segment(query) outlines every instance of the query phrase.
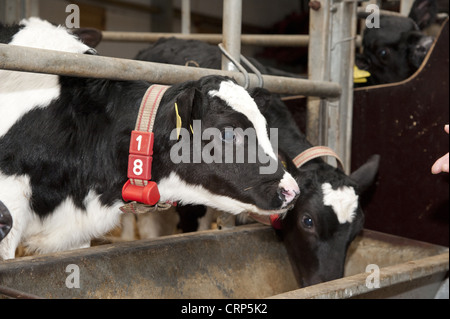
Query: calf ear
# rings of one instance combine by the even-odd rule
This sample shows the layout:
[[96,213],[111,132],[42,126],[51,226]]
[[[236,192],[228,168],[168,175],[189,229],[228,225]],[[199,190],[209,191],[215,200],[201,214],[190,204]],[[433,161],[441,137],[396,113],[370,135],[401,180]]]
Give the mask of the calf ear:
[[100,30],[93,28],[77,28],[71,30],[73,34],[77,35],[83,43],[87,45],[92,48],[94,48],[101,42],[102,38],[102,33]]
[[4,204],[0,201],[0,242],[4,239],[9,232],[11,230],[13,221],[9,211]]
[[[190,131],[190,124],[191,126],[194,119],[201,119],[201,103],[202,105],[201,97],[201,93],[195,88],[189,88],[182,91],[176,98],[178,114],[181,119],[181,127],[183,127]],[[174,109],[174,114],[173,118],[176,123],[175,107]]]
[[261,113],[265,113],[265,112],[269,107],[271,103],[272,96],[270,92],[267,90],[263,88],[253,88],[249,93],[250,95],[254,100],[261,112]]
[[363,193],[374,183],[376,175],[377,175],[379,167],[380,156],[376,154],[372,156],[369,160],[350,175],[351,178],[358,184],[360,188],[360,192]]
[[409,14],[409,18],[415,21],[421,31],[426,28],[433,23],[436,19],[437,14],[438,10],[437,5],[437,0],[415,0]]

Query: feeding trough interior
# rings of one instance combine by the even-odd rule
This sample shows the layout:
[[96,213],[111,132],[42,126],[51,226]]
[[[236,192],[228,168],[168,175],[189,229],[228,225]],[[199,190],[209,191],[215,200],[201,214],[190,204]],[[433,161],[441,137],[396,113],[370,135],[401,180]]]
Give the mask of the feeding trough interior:
[[[0,285],[46,298],[265,298],[269,297],[293,298],[390,297],[408,296],[411,292],[417,297],[433,297],[444,279],[448,270],[448,248],[365,230],[351,245],[346,266],[346,277],[339,280],[299,289],[291,269],[289,258],[282,242],[269,226],[249,225],[221,231],[208,231],[190,234],[169,236],[156,239],[105,245],[73,251],[36,257],[25,257],[0,263]],[[371,263],[380,267],[381,289],[366,289],[366,267]],[[398,267],[395,273],[383,271],[391,267]],[[401,265],[407,266],[404,271],[409,279],[405,281]],[[350,289],[347,282],[340,283],[350,278],[352,283]],[[79,289],[73,286],[79,278]],[[411,271],[411,265],[417,266],[418,270]]]

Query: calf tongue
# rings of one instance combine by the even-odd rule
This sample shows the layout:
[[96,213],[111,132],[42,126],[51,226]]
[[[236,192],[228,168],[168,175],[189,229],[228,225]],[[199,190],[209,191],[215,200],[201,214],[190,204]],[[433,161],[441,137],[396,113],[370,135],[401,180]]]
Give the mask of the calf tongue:
[[249,216],[252,218],[256,221],[265,225],[271,225],[274,229],[281,230],[281,221],[279,218],[279,214],[265,215],[261,215],[249,212]]

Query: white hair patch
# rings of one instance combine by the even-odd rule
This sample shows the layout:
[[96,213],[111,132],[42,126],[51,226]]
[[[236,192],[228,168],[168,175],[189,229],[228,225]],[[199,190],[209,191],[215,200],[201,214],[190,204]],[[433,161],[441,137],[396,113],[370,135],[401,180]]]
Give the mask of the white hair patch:
[[259,109],[255,102],[244,88],[230,81],[223,81],[220,85],[219,91],[214,90],[209,93],[211,96],[220,98],[224,101],[234,110],[245,115],[253,125],[255,129],[259,144],[267,155],[271,157],[276,161],[278,161],[268,136],[267,131],[267,124],[266,120],[259,110]]
[[350,223],[352,222],[355,216],[358,205],[358,198],[353,187],[343,186],[335,190],[332,187],[330,183],[323,183],[322,188],[324,201],[324,205],[331,206],[336,215],[338,219],[339,223],[343,224],[347,222]]
[[83,53],[90,49],[90,47],[81,42],[75,35],[69,33],[69,32],[65,27],[53,25],[47,21],[39,19],[40,18],[30,17],[32,18],[20,20],[20,25],[24,27],[12,37],[12,41],[8,44],[36,48],[75,53]]

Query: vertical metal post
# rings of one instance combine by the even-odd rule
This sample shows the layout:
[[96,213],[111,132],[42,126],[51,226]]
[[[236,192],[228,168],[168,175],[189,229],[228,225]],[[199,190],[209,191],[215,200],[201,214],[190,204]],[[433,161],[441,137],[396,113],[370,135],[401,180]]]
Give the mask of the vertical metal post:
[[0,3],[0,22],[7,24],[11,24],[19,22],[21,19],[26,18],[33,16],[39,16],[39,2],[31,0],[2,0]]
[[190,34],[191,32],[191,4],[190,0],[182,0],[181,5],[181,33],[186,34]]
[[[240,62],[241,46],[242,15],[242,0],[224,0],[223,7],[223,25],[222,30],[223,44],[225,49],[236,61]],[[235,226],[236,222],[236,216],[225,213],[218,217],[218,225],[221,230]],[[232,62],[223,55],[222,56],[222,70],[231,71],[239,71]]]
[[[241,45],[242,12],[242,0],[224,0],[223,11],[223,43],[226,50],[230,53],[232,57],[238,61],[240,61]],[[233,71],[237,71],[237,69],[226,57],[222,57],[222,70]]]
[[329,113],[328,118],[332,120],[335,116],[339,119],[335,122],[329,121],[328,136],[328,145],[332,145],[340,156],[344,163],[347,173],[350,173],[351,155],[352,126],[353,114],[353,69],[355,57],[355,49],[357,18],[357,1],[341,1],[335,3],[332,8],[333,16],[333,36],[331,51],[331,67],[330,80],[341,84],[342,92],[339,101],[338,108],[333,107],[329,107]]
[[[330,32],[331,26],[331,9],[330,0],[323,0],[319,1],[310,1],[310,22],[309,33],[310,37],[308,50],[308,77],[310,80],[329,81],[329,77],[328,73],[330,60],[330,46],[331,36]],[[324,116],[325,106],[325,100],[318,97],[308,97],[306,133],[308,140],[314,145],[325,145],[325,140],[323,135],[325,128]]]
[[311,21],[310,30],[309,73],[310,79],[336,82],[340,84],[342,88],[341,96],[337,99],[308,99],[308,113],[307,136],[314,145],[326,145],[335,150],[344,163],[346,171],[349,174],[351,154],[351,137],[353,106],[353,72],[356,29],[356,1],[330,0],[320,0],[320,9],[311,11],[310,17]]
[[408,16],[412,7],[414,0],[401,0],[400,5],[400,14],[405,15],[403,16]]

